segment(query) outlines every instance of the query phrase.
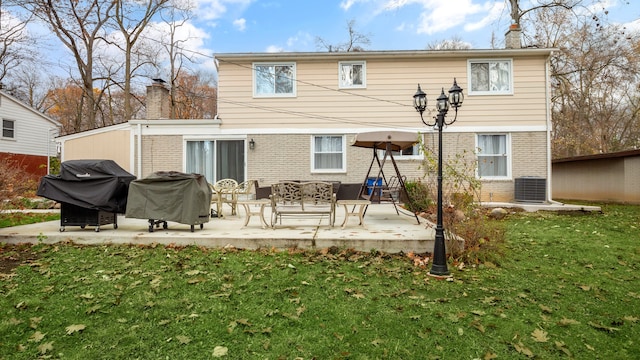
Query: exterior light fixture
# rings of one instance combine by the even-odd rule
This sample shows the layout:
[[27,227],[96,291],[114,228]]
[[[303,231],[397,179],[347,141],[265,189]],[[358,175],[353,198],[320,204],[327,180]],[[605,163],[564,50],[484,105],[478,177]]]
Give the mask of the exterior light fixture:
[[253,138],[251,138],[249,142],[249,148],[252,150],[256,149],[255,148],[255,142]]
[[[426,93],[422,91],[419,84],[417,90],[413,97],[414,105],[415,109],[420,113],[421,119],[426,126],[433,127],[438,130],[438,164],[437,187],[437,218],[435,239],[432,264],[429,274],[436,276],[448,276],[449,273],[447,265],[443,221],[442,177],[442,131],[445,126],[453,124],[457,119],[458,108],[461,107],[464,98],[463,93],[463,89],[458,86],[455,77],[453,85],[449,91],[449,95],[447,98],[443,88],[440,95],[436,101],[436,106],[437,114],[432,122],[425,121],[423,114],[426,109],[427,103]],[[449,122],[446,121],[446,115],[451,106],[455,111],[454,119]]]

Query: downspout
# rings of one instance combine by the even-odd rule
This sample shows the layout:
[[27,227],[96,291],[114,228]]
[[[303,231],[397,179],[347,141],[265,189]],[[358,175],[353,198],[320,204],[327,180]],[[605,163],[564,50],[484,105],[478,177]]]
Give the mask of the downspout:
[[140,123],[137,124],[138,130],[137,135],[138,139],[137,144],[137,174],[138,178],[142,178],[142,163],[141,165],[142,160],[142,156],[141,151],[142,153],[142,148],[141,144],[142,138],[141,136],[142,128]]
[[136,173],[135,155],[136,143],[135,144],[136,137],[135,128],[131,128],[131,124],[132,123],[128,122],[130,126],[129,131],[129,161],[127,169],[130,173],[135,175]]
[[545,100],[547,122],[546,123],[547,127],[546,131],[547,153],[547,192],[546,196],[548,202],[553,203],[552,196],[552,157],[551,142],[552,122],[551,113],[550,74],[550,59],[553,52],[551,52],[548,57],[545,66],[545,80],[546,84],[545,89],[545,94],[546,102]]

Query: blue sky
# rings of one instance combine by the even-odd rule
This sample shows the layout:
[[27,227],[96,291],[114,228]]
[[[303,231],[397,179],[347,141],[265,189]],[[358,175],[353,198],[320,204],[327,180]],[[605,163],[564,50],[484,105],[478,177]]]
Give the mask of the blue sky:
[[[219,53],[240,52],[293,51],[318,51],[315,40],[319,35],[329,43],[339,43],[348,40],[347,21],[356,20],[356,31],[369,35],[371,42],[367,50],[393,50],[424,49],[428,44],[451,38],[455,36],[471,44],[473,48],[490,48],[492,32],[500,42],[510,23],[508,0],[198,0],[199,8],[193,25],[203,31],[206,37],[200,45],[208,52]],[[605,6],[609,11],[608,17],[610,21],[640,28],[640,0],[603,0],[596,3],[591,9],[603,17],[601,10]],[[533,0],[521,0],[521,8],[528,8]]]

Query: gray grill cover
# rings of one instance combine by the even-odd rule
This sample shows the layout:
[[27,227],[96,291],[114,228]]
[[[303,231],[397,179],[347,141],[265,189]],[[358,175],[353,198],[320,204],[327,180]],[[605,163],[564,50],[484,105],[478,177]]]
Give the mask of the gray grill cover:
[[130,182],[125,217],[130,218],[169,221],[192,225],[205,223],[209,221],[212,192],[204,176],[199,174],[189,174],[172,171],[158,171],[145,178]]
[[60,175],[47,175],[42,178],[36,194],[43,197],[59,202],[72,204],[84,208],[119,213],[125,213],[128,186],[136,177],[123,169],[115,162],[111,160],[70,160],[61,163]]

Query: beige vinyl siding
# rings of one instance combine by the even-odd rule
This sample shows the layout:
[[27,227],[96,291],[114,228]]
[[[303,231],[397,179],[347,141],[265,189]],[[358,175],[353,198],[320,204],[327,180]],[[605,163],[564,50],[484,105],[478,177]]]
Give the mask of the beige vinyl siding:
[[[294,98],[253,98],[252,62],[236,63],[219,62],[219,113],[223,128],[284,128],[303,127],[324,128],[347,127],[373,127],[388,126],[414,128],[420,125],[418,116],[413,108],[412,97],[419,83],[428,96],[428,108],[432,110],[443,86],[446,94],[455,76],[462,89],[468,89],[467,76],[467,58],[451,59],[430,59],[394,57],[367,59],[364,52],[361,60],[367,61],[367,87],[363,89],[338,89],[338,57],[325,62],[296,60],[297,92]],[[546,110],[545,57],[513,58],[514,95],[467,95],[458,117],[457,126],[546,126]]]
[[112,160],[125,169],[131,169],[130,162],[130,130],[120,130],[118,131],[111,131],[99,133],[77,138],[70,141],[65,141],[63,161],[82,159],[105,159]]

